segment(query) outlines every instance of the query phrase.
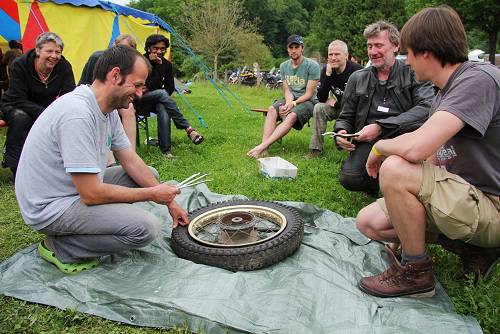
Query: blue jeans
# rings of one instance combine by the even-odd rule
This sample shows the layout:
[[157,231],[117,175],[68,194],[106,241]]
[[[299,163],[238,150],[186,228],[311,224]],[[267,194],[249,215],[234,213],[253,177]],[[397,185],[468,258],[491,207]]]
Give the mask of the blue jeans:
[[163,89],[159,89],[157,90],[149,91],[143,94],[142,98],[134,102],[136,109],[141,110],[151,111],[157,114],[158,137],[160,150],[164,153],[171,152],[171,133],[170,120],[172,120],[177,129],[186,129],[190,126],[188,122],[184,117],[178,108],[174,100],[169,95],[167,91]]

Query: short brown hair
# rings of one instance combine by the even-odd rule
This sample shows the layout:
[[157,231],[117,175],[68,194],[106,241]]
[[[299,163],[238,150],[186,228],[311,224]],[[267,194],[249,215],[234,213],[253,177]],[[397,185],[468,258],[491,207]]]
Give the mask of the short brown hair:
[[443,5],[436,7],[426,8],[416,14],[408,20],[402,29],[401,34],[401,46],[402,50],[411,49],[414,54],[420,54],[426,51],[430,52],[440,61],[443,66],[447,63],[451,65],[467,61],[467,56],[468,50],[467,39],[464,27],[459,16],[455,10],[448,6]]
[[135,49],[125,45],[116,45],[106,49],[98,59],[94,68],[93,75],[94,80],[97,80],[103,83],[105,82],[107,73],[115,67],[119,67],[122,80],[117,84],[122,85],[125,81],[126,77],[133,72],[135,62],[137,58],[141,58],[148,67],[148,72],[151,73],[151,65],[149,61]]

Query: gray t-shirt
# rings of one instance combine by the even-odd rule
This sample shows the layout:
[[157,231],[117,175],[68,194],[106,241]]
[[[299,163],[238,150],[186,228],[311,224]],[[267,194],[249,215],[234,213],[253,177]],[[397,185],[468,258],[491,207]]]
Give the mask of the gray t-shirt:
[[125,134],[116,110],[106,115],[101,112],[94,94],[89,86],[83,85],[78,87],[72,92],[64,95],[49,105],[37,120],[29,133],[22,152],[16,176],[15,190],[22,216],[27,224],[38,230],[50,225],[57,218],[80,197],[72,181],[70,173],[89,173],[98,174],[98,178],[102,182],[110,149],[114,151],[123,150],[131,145]]
[[[304,57],[303,61],[297,68],[293,68],[291,59],[290,59],[280,64],[280,73],[282,80],[286,81],[288,85],[294,96],[294,100],[305,94],[308,81],[311,80],[320,80],[320,68],[319,64],[315,61],[311,59]],[[310,100],[317,103],[316,89],[313,95]]]
[[493,65],[482,63],[465,62],[458,67],[452,75],[445,86],[436,96],[431,107],[431,114],[437,111],[446,111],[456,116],[466,123],[465,127],[438,150],[437,155],[440,165],[450,172],[458,175],[482,191],[491,194],[500,195],[500,70]]

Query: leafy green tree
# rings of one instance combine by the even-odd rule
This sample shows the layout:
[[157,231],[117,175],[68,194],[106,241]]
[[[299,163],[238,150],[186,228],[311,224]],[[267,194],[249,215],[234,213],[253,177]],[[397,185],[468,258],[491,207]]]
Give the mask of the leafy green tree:
[[488,45],[489,61],[494,64],[495,62],[495,56],[498,39],[498,33],[500,29],[500,3],[496,0],[446,0],[444,2],[454,8],[460,15],[467,30],[477,29],[483,31],[488,34]]
[[405,5],[408,18],[409,18],[424,8],[429,7],[433,7],[442,4],[442,1],[438,0],[406,0],[406,5]]
[[320,51],[324,57],[327,52],[327,47],[332,40],[339,39],[347,43],[349,48],[350,54],[355,56],[359,59],[367,60],[366,43],[363,33],[366,26],[379,20],[385,20],[390,22],[401,28],[406,19],[405,5],[403,1],[395,0],[376,1],[372,0],[367,1],[363,0],[319,0],[316,5],[316,8],[312,19],[311,32],[307,39],[308,43],[311,47]]
[[[274,59],[270,53],[269,49],[263,42],[263,37],[256,32],[255,24],[243,18],[244,12],[240,2],[235,2],[227,0],[213,0],[205,2],[198,0],[133,0],[131,6],[138,9],[156,14],[168,23],[182,36],[187,39],[192,48],[201,54],[200,59],[208,59],[213,65],[216,73],[220,64],[226,64],[230,63],[250,65],[254,62],[265,63],[273,63]],[[197,72],[194,60],[173,55],[174,68],[177,76],[191,76]],[[175,49],[177,40],[173,39],[172,43]]]
[[[479,49],[484,50],[488,50],[488,34],[485,32],[478,29],[472,29],[468,31],[465,32],[467,33],[468,45],[470,50]],[[498,48],[498,41],[497,43],[497,50]]]
[[[407,0],[406,6],[409,17],[425,7],[434,6],[442,4],[447,4],[456,10],[459,14],[464,24],[468,36],[469,48],[472,49],[478,48],[485,49],[480,45],[488,44],[489,61],[494,63],[496,50],[498,49],[498,33],[500,29],[500,3],[496,0]],[[480,33],[483,31],[486,36]]]
[[187,37],[193,49],[202,54],[212,61],[214,73],[214,77],[217,77],[217,70],[220,63],[220,58],[226,54],[236,49],[236,43],[241,36],[248,33],[253,33],[255,30],[251,23],[243,19],[243,12],[242,7],[239,1],[227,0],[214,0],[207,2],[203,2],[187,1],[183,3],[181,21],[188,33]]
[[269,46],[274,57],[286,56],[286,39],[291,34],[298,34],[305,36],[309,33],[310,27],[310,12],[314,7],[316,0],[243,0],[247,20],[254,22],[259,32],[263,35],[265,43]]
[[237,53],[235,59],[237,59],[240,64],[249,66],[256,62],[260,64],[262,69],[275,62],[269,49],[263,42],[263,36],[257,33],[243,33],[236,37],[236,49]]
[[182,34],[185,32],[182,29],[181,21],[178,19],[181,17],[183,0],[167,0],[169,1],[161,0],[132,0],[129,5],[131,7],[154,14],[158,16],[170,25],[177,31]]

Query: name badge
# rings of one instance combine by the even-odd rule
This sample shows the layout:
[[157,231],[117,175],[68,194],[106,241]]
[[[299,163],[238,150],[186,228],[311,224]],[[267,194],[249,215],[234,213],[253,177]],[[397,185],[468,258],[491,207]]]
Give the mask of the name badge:
[[384,112],[389,112],[389,108],[388,107],[378,106],[377,111]]

